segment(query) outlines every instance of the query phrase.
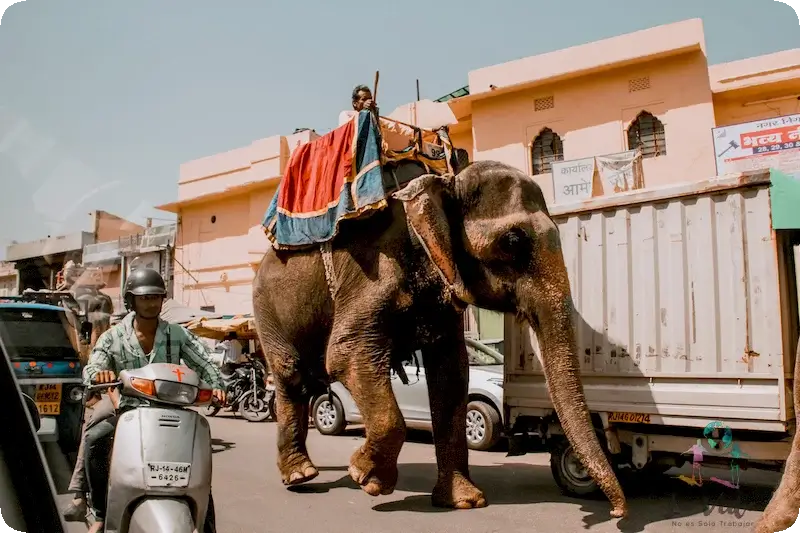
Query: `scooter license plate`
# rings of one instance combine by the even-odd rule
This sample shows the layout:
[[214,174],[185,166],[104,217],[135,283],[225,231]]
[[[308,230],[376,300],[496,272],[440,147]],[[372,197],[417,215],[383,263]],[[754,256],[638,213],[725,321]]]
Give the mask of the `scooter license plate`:
[[191,465],[187,463],[163,462],[146,462],[145,473],[148,486],[152,487],[156,486],[163,487],[184,487],[188,486]]

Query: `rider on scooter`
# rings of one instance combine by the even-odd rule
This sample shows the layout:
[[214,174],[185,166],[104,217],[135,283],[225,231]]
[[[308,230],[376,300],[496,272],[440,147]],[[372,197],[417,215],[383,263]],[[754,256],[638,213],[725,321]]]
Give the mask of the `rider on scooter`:
[[[102,384],[115,382],[120,370],[141,368],[151,363],[169,363],[180,364],[181,358],[184,364],[199,374],[204,381],[214,388],[213,395],[223,404],[225,399],[220,372],[211,360],[206,346],[193,334],[180,325],[171,325],[159,318],[166,292],[166,287],[163,279],[157,271],[147,268],[133,270],[125,283],[124,302],[129,314],[119,323],[103,333],[97,341],[85,370],[85,378],[88,383]],[[118,399],[117,414],[98,423],[85,432],[85,461],[92,503],[97,520],[88,533],[97,533],[103,530],[109,475],[111,444],[119,415],[137,406],[142,401],[134,398],[123,397]]]

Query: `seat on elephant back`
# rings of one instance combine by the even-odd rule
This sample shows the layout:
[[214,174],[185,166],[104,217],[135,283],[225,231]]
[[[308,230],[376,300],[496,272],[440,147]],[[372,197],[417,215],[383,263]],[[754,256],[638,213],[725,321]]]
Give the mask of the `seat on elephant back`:
[[435,132],[414,127],[398,121],[381,117],[379,122],[372,112],[365,110],[355,115],[353,119],[323,136],[297,148],[290,158],[279,187],[268,208],[262,223],[263,228],[273,247],[279,250],[297,250],[320,245],[331,240],[337,234],[340,220],[361,218],[385,207],[390,194],[402,188],[415,178],[425,174],[456,173],[458,164],[456,154],[445,127]]

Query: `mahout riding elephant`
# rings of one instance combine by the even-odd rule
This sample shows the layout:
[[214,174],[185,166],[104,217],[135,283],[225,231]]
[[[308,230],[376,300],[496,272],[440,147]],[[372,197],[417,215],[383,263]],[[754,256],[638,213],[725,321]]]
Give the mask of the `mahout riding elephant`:
[[462,508],[484,507],[488,500],[470,478],[466,437],[468,366],[462,319],[467,304],[515,315],[535,328],[542,350],[546,380],[560,422],[581,461],[611,501],[613,518],[627,515],[626,499],[592,426],[581,383],[572,321],[573,305],[557,227],[549,215],[541,189],[529,176],[509,165],[488,160],[473,163],[456,175],[422,175],[389,196],[388,206],[365,219],[344,220],[329,248],[294,251],[267,251],[254,278],[253,303],[259,337],[274,374],[277,389],[278,465],[283,483],[292,486],[313,479],[319,474],[306,449],[309,396],[323,390],[326,382],[339,381],[351,392],[366,426],[366,442],[351,456],[349,474],[369,495],[392,494],[398,478],[397,461],[407,430],[390,385],[390,369],[416,349],[422,350],[428,388],[439,479],[431,492],[434,506]]
[[[754,533],[772,533],[786,530],[797,521],[800,510],[800,438],[796,429],[792,439],[790,453],[785,464],[781,482],[754,528]],[[795,414],[800,416],[800,339],[798,339],[796,354],[794,374],[794,388],[793,393]]]

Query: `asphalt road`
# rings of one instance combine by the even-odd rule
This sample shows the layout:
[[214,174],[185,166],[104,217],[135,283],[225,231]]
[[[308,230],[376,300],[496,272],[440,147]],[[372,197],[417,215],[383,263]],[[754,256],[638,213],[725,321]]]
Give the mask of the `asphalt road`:
[[[550,533],[554,531],[629,532],[748,532],[761,513],[779,479],[778,474],[755,471],[742,472],[742,487],[737,492],[713,483],[693,488],[672,476],[688,470],[672,471],[654,482],[625,485],[631,516],[621,523],[608,517],[610,506],[606,500],[580,500],[561,495],[552,478],[547,453],[533,453],[520,457],[507,457],[503,451],[470,453],[471,475],[486,494],[489,505],[482,509],[459,511],[432,508],[429,495],[436,479],[434,448],[429,433],[412,431],[401,453],[397,490],[390,496],[371,497],[361,491],[347,476],[348,457],[363,442],[361,429],[349,429],[346,436],[325,437],[310,427],[308,449],[321,472],[318,478],[306,485],[288,490],[281,484],[276,465],[276,428],[274,423],[251,423],[222,414],[211,421],[214,443],[214,495],[220,533],[280,532],[371,533],[445,532],[472,533],[501,532]],[[710,509],[703,501],[719,502],[726,508],[734,505],[738,514],[721,514],[718,505]],[[63,489],[63,469],[54,464],[55,481]],[[728,476],[726,470],[707,470],[704,476]],[[70,523],[69,533],[86,532],[86,527]],[[63,504],[70,499],[68,494],[58,497]]]

